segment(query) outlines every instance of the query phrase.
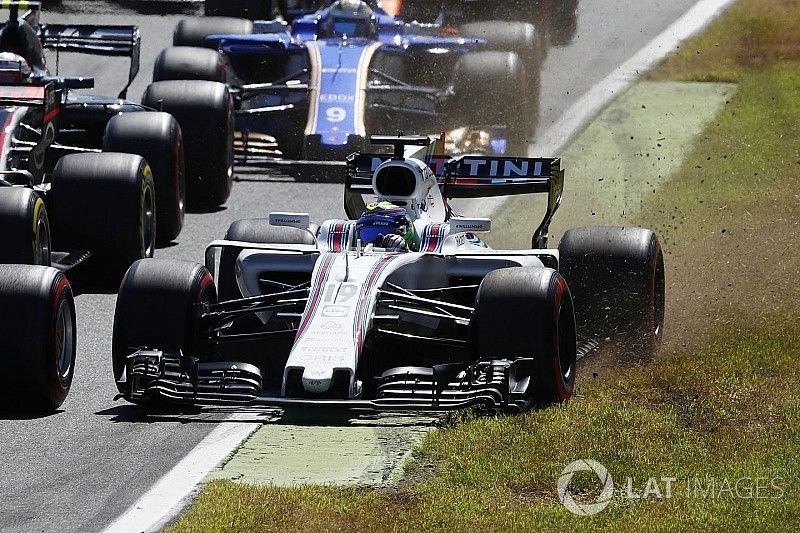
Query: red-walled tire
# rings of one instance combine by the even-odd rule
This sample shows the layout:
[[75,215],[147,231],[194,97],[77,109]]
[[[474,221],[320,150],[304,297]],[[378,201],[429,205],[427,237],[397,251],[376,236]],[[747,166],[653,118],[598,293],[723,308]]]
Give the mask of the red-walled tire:
[[144,347],[174,352],[180,351],[187,355],[200,357],[210,352],[210,340],[203,332],[196,315],[196,304],[217,302],[216,287],[208,270],[202,265],[187,261],[171,259],[148,259],[135,262],[126,273],[118,294],[115,311],[112,339],[112,366],[118,390],[128,398],[125,371],[127,357],[137,348]]
[[657,236],[650,230],[632,227],[588,227],[572,229],[565,233],[559,245],[560,259],[560,270],[570,285],[574,299],[579,337],[600,342],[609,338],[628,362],[647,362],[654,357],[663,337],[665,309],[665,274],[663,254]]
[[74,300],[70,285],[62,273],[52,267],[20,265],[0,265],[0,312],[3,318],[0,322],[0,409],[10,409],[18,411],[51,411],[58,408],[66,398],[73,380],[77,341]]
[[477,360],[508,359],[520,359],[512,386],[512,397],[518,395],[534,406],[544,406],[562,402],[570,398],[574,391],[577,353],[574,315],[571,295],[565,279],[555,270],[542,267],[512,267],[492,271],[482,280],[476,296],[473,324],[473,343]]

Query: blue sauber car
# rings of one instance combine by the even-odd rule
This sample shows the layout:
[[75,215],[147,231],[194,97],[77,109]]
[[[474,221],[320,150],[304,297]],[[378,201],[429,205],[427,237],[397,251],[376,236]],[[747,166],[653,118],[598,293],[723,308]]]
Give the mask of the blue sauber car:
[[295,19],[291,28],[280,22],[208,17],[181,21],[175,31],[174,46],[163,51],[155,63],[154,80],[198,78],[229,82],[237,100],[237,146],[240,156],[250,163],[268,164],[277,161],[342,161],[347,154],[363,149],[370,134],[396,133],[400,130],[436,132],[452,131],[458,145],[451,148],[498,154],[523,152],[537,122],[539,73],[544,51],[543,40],[532,24],[505,21],[464,24],[457,35],[447,34],[439,24],[408,23],[360,0],[337,0],[328,7]]

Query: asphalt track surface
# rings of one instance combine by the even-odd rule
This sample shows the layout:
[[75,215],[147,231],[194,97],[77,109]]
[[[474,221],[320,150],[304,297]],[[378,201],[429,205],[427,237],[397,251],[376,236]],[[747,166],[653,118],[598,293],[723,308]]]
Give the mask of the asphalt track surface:
[[[213,411],[197,411],[145,415],[135,407],[112,401],[116,392],[111,373],[110,349],[115,293],[82,293],[77,299],[78,327],[78,359],[72,391],[59,412],[39,418],[0,416],[0,458],[3,474],[0,479],[0,531],[97,531],[108,525],[213,429],[227,414]],[[542,73],[541,128],[553,123],[584,93],[682,15],[696,0],[594,0],[581,3],[578,36],[570,46],[551,49]],[[229,224],[236,219],[266,215],[271,210],[309,212],[314,221],[343,216],[340,185],[292,183],[259,173],[241,172],[228,204],[218,212],[187,215],[185,228],[174,245],[157,250],[157,256],[201,261],[205,244],[223,235]],[[138,14],[132,1],[123,7],[103,1],[64,1],[55,11],[43,12],[42,21],[138,24],[143,34],[142,69],[128,96],[137,101],[149,81],[153,60],[158,51],[170,43],[172,29],[180,17]],[[63,75],[93,75],[98,79],[96,94],[115,94],[123,84],[128,68],[125,60],[61,55],[60,68]]]

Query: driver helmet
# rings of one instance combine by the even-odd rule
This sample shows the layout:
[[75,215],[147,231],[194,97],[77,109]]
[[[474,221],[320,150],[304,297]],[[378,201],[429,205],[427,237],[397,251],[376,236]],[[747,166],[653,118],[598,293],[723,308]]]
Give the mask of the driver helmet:
[[369,37],[377,34],[375,16],[373,11],[364,0],[338,0],[330,6],[322,23],[324,37]]
[[17,54],[9,52],[2,52],[0,55],[0,84],[16,84],[28,82],[32,75],[32,68],[25,58]]
[[356,229],[357,235],[363,245],[371,244],[382,247],[383,237],[394,234],[402,236],[411,249],[414,242],[414,232],[413,225],[405,209],[387,201],[367,205],[366,209],[356,223]]

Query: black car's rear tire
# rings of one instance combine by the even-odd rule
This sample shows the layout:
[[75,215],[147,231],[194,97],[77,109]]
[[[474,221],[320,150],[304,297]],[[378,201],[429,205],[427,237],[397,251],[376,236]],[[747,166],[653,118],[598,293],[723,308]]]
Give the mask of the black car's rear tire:
[[184,142],[187,200],[189,207],[201,209],[218,206],[224,203],[230,195],[233,179],[234,145],[234,117],[233,100],[227,86],[222,83],[196,80],[174,80],[150,83],[143,96],[143,105],[167,112],[174,116],[180,125]]
[[25,411],[50,411],[60,407],[68,394],[74,374],[77,340],[74,302],[71,288],[64,275],[54,268],[40,266],[2,265],[0,271],[0,336],[2,342],[0,349],[0,409],[11,409]]
[[0,225],[3,235],[0,247],[0,263],[39,265],[50,266],[51,262],[50,247],[50,228],[47,212],[42,199],[37,193],[30,189],[19,187],[0,187]]
[[134,263],[125,275],[118,293],[115,311],[112,339],[112,360],[114,376],[119,392],[129,394],[123,379],[127,358],[136,348],[143,347],[175,352],[181,351],[185,354],[200,358],[211,351],[210,338],[201,330],[196,304],[216,302],[216,288],[210,273],[203,265],[174,259],[146,259]]
[[103,151],[128,153],[141,155],[148,163],[152,171],[156,194],[156,202],[158,217],[158,228],[157,237],[159,243],[168,243],[178,236],[183,226],[186,197],[186,189],[184,171],[184,148],[181,130],[176,120],[170,114],[158,112],[145,112],[114,115],[107,124],[103,140]]
[[495,270],[486,275],[480,285],[476,297],[472,331],[475,360],[510,359],[531,358],[532,362],[517,368],[514,392],[522,393],[524,399],[534,405],[543,406],[565,401],[570,398],[574,389],[577,352],[575,330],[575,320],[570,292],[565,280],[557,271],[543,267],[514,267]]
[[663,254],[657,236],[651,230],[630,227],[589,227],[567,230],[559,244],[560,270],[570,284],[575,304],[578,333],[582,339],[601,341],[608,338],[620,349],[625,361],[646,362],[653,358],[663,338],[665,303],[665,275]]
[[[205,40],[209,35],[221,35],[225,34],[236,35],[247,35],[253,33],[253,21],[244,19],[217,16],[201,17],[183,19],[177,24],[173,34],[173,46],[190,46],[212,48],[216,48],[216,45]],[[228,3],[232,0],[224,0]]]
[[156,240],[156,194],[151,169],[140,155],[105,152],[99,153],[69,154],[59,160],[54,171],[50,195],[54,232],[53,247],[62,251],[90,250],[95,268],[119,276],[137,259],[153,256]]
[[227,83],[227,65],[222,55],[215,50],[204,48],[181,46],[165,48],[156,58],[153,71],[153,81],[182,80],[203,80]]

